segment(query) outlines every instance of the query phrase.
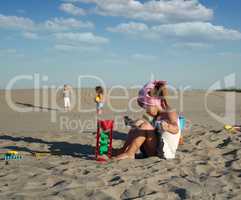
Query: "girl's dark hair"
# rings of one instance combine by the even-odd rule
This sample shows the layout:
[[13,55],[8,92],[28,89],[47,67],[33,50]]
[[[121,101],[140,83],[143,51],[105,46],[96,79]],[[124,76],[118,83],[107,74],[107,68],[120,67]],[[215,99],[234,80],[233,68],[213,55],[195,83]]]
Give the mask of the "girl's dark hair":
[[98,93],[102,94],[103,92],[103,88],[100,86],[96,86],[95,91]]
[[154,88],[150,90],[149,95],[153,97],[158,97],[165,98],[166,95],[167,97],[166,89],[166,85],[160,82],[157,82],[154,87]]
[[161,98],[161,105],[164,109],[168,109],[169,107],[169,106],[167,102],[166,98],[168,95],[168,90],[166,84],[165,84],[161,82],[157,82],[154,87],[154,88],[150,90],[149,95],[152,97],[157,97]]

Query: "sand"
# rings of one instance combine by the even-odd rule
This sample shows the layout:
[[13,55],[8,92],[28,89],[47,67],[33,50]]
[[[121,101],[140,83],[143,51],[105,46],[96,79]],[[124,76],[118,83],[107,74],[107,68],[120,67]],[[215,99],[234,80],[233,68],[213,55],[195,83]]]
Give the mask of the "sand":
[[[40,103],[33,102],[33,90],[14,90],[12,92],[14,103],[22,108],[35,108],[36,112],[21,113],[13,111],[7,104],[5,98],[5,91],[0,91],[0,151],[16,150],[23,156],[23,160],[0,161],[0,199],[54,199],[58,200],[67,199],[95,199],[99,200],[122,199],[231,199],[240,199],[241,191],[241,133],[231,134],[223,129],[223,124],[214,119],[204,108],[204,91],[191,91],[184,94],[184,113],[191,126],[184,131],[184,145],[179,146],[175,160],[161,160],[155,157],[144,159],[117,161],[101,164],[94,160],[95,145],[96,119],[95,112],[89,112],[83,113],[79,111],[77,105],[71,113],[62,113],[55,104],[48,105],[43,102],[42,93]],[[103,118],[108,119],[115,119],[117,123],[115,128],[113,144],[115,148],[121,147],[126,137],[128,130],[124,125],[121,119],[126,114],[134,118],[141,117],[141,112],[136,113],[129,110],[121,112],[112,112],[110,108],[106,108]],[[225,112],[225,93],[217,92],[209,96],[208,102],[210,110],[220,115]],[[81,90],[81,102],[82,108],[95,108],[93,101],[93,91],[89,89]],[[241,123],[241,94],[236,95],[236,123]],[[112,107],[125,109],[128,103],[128,99],[112,100]],[[175,99],[170,101],[173,107],[180,109],[180,99]],[[32,152],[52,152],[41,157],[34,157]],[[56,108],[56,123],[51,123],[51,117]],[[130,98],[136,95],[136,91],[132,90]],[[61,126],[61,120],[65,119],[66,124]],[[57,102],[62,105],[61,98]],[[133,107],[138,108],[134,101]]]

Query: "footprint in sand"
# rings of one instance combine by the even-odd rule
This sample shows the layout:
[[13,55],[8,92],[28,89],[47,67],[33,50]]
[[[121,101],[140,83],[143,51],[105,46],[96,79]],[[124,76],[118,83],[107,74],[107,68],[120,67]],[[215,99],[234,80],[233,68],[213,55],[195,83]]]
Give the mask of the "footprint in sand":
[[216,147],[220,149],[221,149],[229,145],[232,141],[232,140],[229,136],[228,138],[223,140],[223,143],[221,143]]
[[182,188],[173,188],[169,191],[171,191],[175,193],[179,196],[179,198],[183,200],[189,198],[190,197],[186,189]]
[[90,172],[90,171],[85,169],[82,174],[85,175],[89,174]]
[[86,193],[85,198],[82,199],[91,199],[96,200],[94,199],[99,200],[116,200],[116,199],[110,196],[104,192],[102,191],[94,190],[96,191],[90,191]]
[[234,149],[236,150],[232,150],[222,154],[223,158],[225,158],[227,160],[231,160],[237,158],[237,155],[238,149]]
[[236,160],[232,160],[231,167],[232,170],[239,172],[241,172],[241,160],[239,159],[234,159]]
[[109,182],[111,186],[115,186],[125,182],[120,176],[116,176],[112,178]]
[[142,184],[134,184],[136,185],[132,185],[121,194],[120,198],[123,200],[132,199],[136,199],[141,198],[141,199],[146,196],[152,195],[158,193],[146,185]]
[[56,186],[58,188],[62,188],[66,187],[69,183],[66,182],[68,181],[62,180],[58,179],[60,178],[54,177],[50,177],[47,179],[46,186],[49,188],[55,188],[56,190]]
[[66,185],[67,185],[66,181],[62,180],[60,181],[59,181],[53,184],[52,186],[53,188],[59,186],[57,187],[62,187]]

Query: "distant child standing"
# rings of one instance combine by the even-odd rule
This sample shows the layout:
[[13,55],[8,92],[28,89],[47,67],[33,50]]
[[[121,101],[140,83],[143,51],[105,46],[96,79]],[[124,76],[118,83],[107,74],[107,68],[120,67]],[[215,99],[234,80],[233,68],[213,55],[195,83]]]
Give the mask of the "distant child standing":
[[96,105],[97,115],[103,114],[102,113],[102,112],[104,104],[104,92],[102,87],[101,86],[97,86],[95,89],[96,93],[95,99]]
[[71,90],[69,86],[68,85],[64,85],[63,93],[64,103],[64,110],[66,111],[70,111],[70,102]]

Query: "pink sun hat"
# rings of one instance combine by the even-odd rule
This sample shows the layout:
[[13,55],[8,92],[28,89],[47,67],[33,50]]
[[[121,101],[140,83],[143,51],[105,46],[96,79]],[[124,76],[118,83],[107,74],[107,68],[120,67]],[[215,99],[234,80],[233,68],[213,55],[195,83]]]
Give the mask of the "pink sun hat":
[[149,94],[150,90],[152,90],[155,86],[159,84],[162,85],[166,85],[167,83],[167,81],[155,80],[156,81],[152,81],[144,85],[144,86],[139,92],[137,101],[140,107],[147,109],[145,108],[148,106],[156,106],[160,108],[163,107],[164,101],[161,97],[151,97]]

